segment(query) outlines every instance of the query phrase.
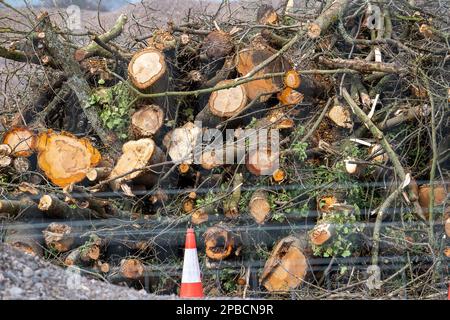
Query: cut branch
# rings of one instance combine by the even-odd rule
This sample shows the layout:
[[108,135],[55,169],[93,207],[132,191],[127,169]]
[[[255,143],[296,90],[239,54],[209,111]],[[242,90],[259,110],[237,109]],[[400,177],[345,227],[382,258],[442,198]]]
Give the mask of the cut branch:
[[[395,169],[396,173],[400,179],[402,184],[406,179],[406,172],[401,164],[397,155],[385,137],[382,131],[378,129],[376,125],[372,121],[364,112],[354,101],[349,94],[345,88],[343,90],[343,96],[354,112],[359,119],[368,127],[374,138],[378,140],[381,145],[386,152]],[[426,220],[423,214],[421,207],[415,194],[411,184],[409,186],[409,200],[413,203],[416,210],[416,214],[423,220]]]
[[358,71],[362,73],[379,72],[387,73],[404,74],[407,70],[392,63],[375,62],[371,62],[363,60],[349,59],[344,59],[338,58],[332,59],[328,59],[324,57],[319,57],[319,61],[320,63],[332,68],[346,68]]
[[[111,57],[111,55],[95,42],[93,41],[86,46],[75,51],[75,60],[80,61],[92,56],[96,55],[100,55],[104,57]],[[110,30],[103,34],[98,36],[98,39],[103,43],[107,43],[112,40],[116,38],[121,34],[126,23],[128,19],[126,15],[121,14],[116,21],[114,25]]]

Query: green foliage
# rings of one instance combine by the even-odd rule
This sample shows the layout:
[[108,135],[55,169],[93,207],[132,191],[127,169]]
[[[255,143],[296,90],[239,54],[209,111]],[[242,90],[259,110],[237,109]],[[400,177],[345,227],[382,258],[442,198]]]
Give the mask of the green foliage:
[[[209,191],[203,198],[197,198],[196,201],[196,206],[200,207],[204,207],[215,204],[217,201],[217,193],[216,195],[213,191]],[[216,207],[215,210],[216,211],[217,211]]]
[[227,293],[233,293],[237,288],[236,279],[237,277],[235,273],[232,269],[228,269],[226,268],[222,270],[221,270],[219,278],[221,282],[223,290]]
[[96,106],[99,112],[99,115],[103,125],[109,129],[115,131],[121,139],[128,139],[128,130],[130,119],[132,106],[134,99],[130,92],[130,90],[126,83],[120,83],[112,87],[100,89],[91,95],[89,102],[90,106]]
[[357,221],[355,213],[359,213],[359,209],[356,207],[354,211],[348,210],[337,210],[328,214],[317,223],[329,223],[333,225],[335,229],[335,236],[330,240],[319,246],[312,244],[313,253],[317,256],[328,257],[347,257],[351,256],[354,245],[351,238],[352,235],[361,231],[360,226]]
[[8,177],[5,175],[0,175],[0,183],[7,183],[8,181]]
[[346,141],[345,141],[341,148],[343,156],[345,157],[360,158],[364,156],[364,152],[359,148],[357,144],[348,140]]
[[248,207],[252,194],[252,192],[250,191],[243,191],[245,192],[241,192],[241,196],[239,202],[239,208],[241,208],[243,209]]
[[59,251],[55,248],[53,247],[49,247],[45,250],[44,251],[44,258],[47,259],[52,259],[58,256],[59,255]]
[[257,122],[257,119],[254,117],[252,117],[251,121],[246,127],[247,129],[254,128]]
[[270,252],[267,247],[266,244],[260,244],[258,245],[257,245],[255,249],[256,249],[255,252],[258,257],[265,261],[270,257]]
[[303,161],[308,158],[307,157],[306,151],[309,143],[297,141],[292,145],[292,149],[295,153],[295,154],[300,161]]
[[[313,177],[311,180],[311,184],[315,186],[324,186],[328,185],[337,191],[341,190],[345,192],[345,198],[346,202],[356,205],[359,207],[366,207],[366,202],[365,189],[361,183],[351,175],[346,172],[344,161],[337,161],[331,168],[323,165],[313,168]],[[311,196],[318,197],[322,191],[318,189],[311,192]]]
[[[296,214],[302,217],[307,217],[309,213],[308,201],[305,201],[301,207],[296,202],[295,205],[290,205],[294,198],[296,198],[304,191],[300,189],[293,189],[287,190],[283,189],[275,193],[270,193],[268,199],[271,206],[272,216],[271,214],[271,219],[275,221],[282,222],[286,219],[286,215]],[[288,204],[285,208],[278,208],[276,202]]]
[[282,222],[286,219],[286,217],[284,213],[280,212],[275,212],[271,215],[271,219],[281,223]]
[[184,108],[182,111],[183,116],[187,118],[185,119],[188,121],[194,121],[194,110],[191,108]]

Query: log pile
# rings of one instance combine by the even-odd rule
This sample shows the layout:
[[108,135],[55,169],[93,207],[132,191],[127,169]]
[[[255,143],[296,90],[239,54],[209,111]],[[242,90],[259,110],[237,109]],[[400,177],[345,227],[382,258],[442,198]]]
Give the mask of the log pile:
[[239,1],[220,6],[211,16],[189,10],[185,22],[173,21],[163,25],[129,20],[126,14],[120,15],[110,29],[96,28],[76,36],[47,12],[31,14],[17,26],[8,26],[8,19],[0,22],[1,33],[0,58],[8,65],[40,71],[31,75],[0,69],[1,81],[16,77],[25,88],[4,84],[4,109],[0,114],[0,239],[7,244],[65,267],[76,266],[89,276],[158,293],[176,294],[181,274],[185,228],[195,226],[206,294],[255,297],[325,298],[345,293],[365,297],[438,296],[443,290],[439,279],[448,271],[450,213],[448,204],[449,158],[449,74],[448,25],[436,3],[399,1],[394,7],[387,4],[338,0],[326,2],[308,1],[299,8],[287,1],[279,7],[251,3],[251,9]]

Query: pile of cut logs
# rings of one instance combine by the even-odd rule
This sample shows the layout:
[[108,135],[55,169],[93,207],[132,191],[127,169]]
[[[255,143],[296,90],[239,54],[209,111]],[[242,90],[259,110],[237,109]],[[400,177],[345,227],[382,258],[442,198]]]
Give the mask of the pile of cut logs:
[[[302,295],[302,289],[319,290],[315,297],[323,295],[324,289],[383,294],[383,286],[396,277],[419,277],[433,267],[442,275],[448,269],[450,226],[447,185],[449,171],[448,104],[450,100],[448,34],[440,30],[445,23],[425,7],[416,7],[403,0],[397,9],[381,2],[384,28],[368,28],[372,7],[365,2],[337,0],[310,9],[309,18],[288,6],[258,5],[255,19],[243,23],[169,24],[146,35],[136,35],[128,46],[119,40],[129,22],[126,15],[120,15],[112,29],[100,35],[91,32],[90,44],[75,45],[47,12],[37,15],[26,37],[15,42],[40,47],[36,50],[0,49],[2,58],[41,66],[52,83],[19,112],[2,120],[6,128],[0,139],[0,212],[4,242],[33,255],[41,256],[65,267],[77,267],[99,278],[161,293],[177,293],[186,226],[196,227],[207,294],[252,295],[293,292]],[[217,269],[232,269],[234,275],[222,281],[237,283],[232,289],[217,288]],[[366,271],[375,266],[383,270],[376,281]],[[374,285],[351,284],[369,278],[375,281]],[[252,135],[266,141],[252,148]],[[407,252],[409,258],[393,265],[395,259]],[[427,286],[441,290],[438,279]]]

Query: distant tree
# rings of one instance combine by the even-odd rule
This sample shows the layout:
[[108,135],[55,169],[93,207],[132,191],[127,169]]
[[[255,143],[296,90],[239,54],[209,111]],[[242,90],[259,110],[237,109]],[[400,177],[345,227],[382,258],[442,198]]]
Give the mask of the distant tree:
[[[71,5],[76,5],[80,7],[80,9],[89,10],[97,10],[98,8],[99,0],[43,0],[43,5],[47,7],[65,8]],[[116,2],[125,2],[121,0],[103,0],[100,5],[100,11],[109,11],[112,7],[116,8]]]

